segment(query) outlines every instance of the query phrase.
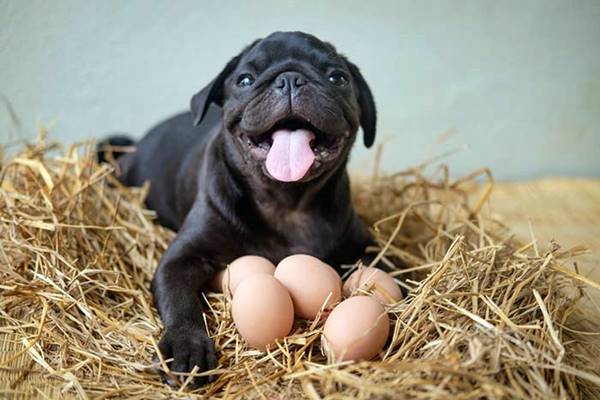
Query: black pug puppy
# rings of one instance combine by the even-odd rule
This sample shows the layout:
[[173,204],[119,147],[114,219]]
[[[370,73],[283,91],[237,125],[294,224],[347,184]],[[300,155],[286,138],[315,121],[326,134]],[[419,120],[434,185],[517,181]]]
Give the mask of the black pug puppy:
[[[153,297],[165,328],[159,347],[164,359],[173,359],[169,366],[172,371],[189,373],[195,365],[206,371],[218,367],[213,342],[207,335],[202,318],[201,292],[206,289],[215,273],[237,257],[249,254],[260,255],[276,263],[290,254],[303,253],[315,256],[335,267],[356,262],[373,241],[352,207],[346,164],[359,127],[363,129],[365,146],[369,147],[374,143],[376,124],[376,109],[370,89],[356,66],[337,52],[334,46],[303,32],[277,32],[251,44],[229,62],[214,80],[191,99],[191,111],[175,116],[152,129],[136,146],[136,151],[119,157],[122,183],[136,187],[149,180],[151,184],[146,206],[156,211],[160,223],[177,231],[177,235],[160,261],[152,283]],[[127,139],[116,137],[108,140],[109,144],[130,144]],[[195,385],[204,383],[202,379],[196,379]]]

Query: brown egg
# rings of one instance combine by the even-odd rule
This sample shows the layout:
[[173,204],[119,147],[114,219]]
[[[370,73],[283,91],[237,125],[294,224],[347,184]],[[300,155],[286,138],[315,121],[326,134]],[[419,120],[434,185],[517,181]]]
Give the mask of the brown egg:
[[267,274],[258,274],[244,279],[237,287],[232,302],[232,314],[234,322],[240,334],[250,346],[263,350],[273,343],[289,334],[293,324],[294,312],[292,301],[285,287],[276,279],[272,276]]
[[234,294],[237,287],[243,280],[250,276],[258,274],[266,274],[273,275],[275,271],[275,266],[267,259],[263,257],[252,255],[247,255],[239,258],[230,263],[227,268],[218,273],[213,280],[212,286],[215,291]]
[[334,308],[325,323],[322,339],[322,347],[325,354],[338,361],[351,360],[370,360],[379,353],[385,344],[389,333],[389,317],[381,304],[370,296],[354,296],[347,299]]
[[285,258],[278,265],[274,275],[288,290],[294,304],[295,314],[302,318],[313,320],[326,301],[325,309],[337,303],[341,298],[341,279],[334,269],[317,258],[309,255],[297,254]]
[[391,276],[385,272],[376,268],[369,267],[365,268],[361,268],[354,272],[345,282],[343,288],[343,293],[345,297],[349,297],[357,288],[368,292],[383,304],[392,304],[397,302],[402,299],[402,293],[400,288]]

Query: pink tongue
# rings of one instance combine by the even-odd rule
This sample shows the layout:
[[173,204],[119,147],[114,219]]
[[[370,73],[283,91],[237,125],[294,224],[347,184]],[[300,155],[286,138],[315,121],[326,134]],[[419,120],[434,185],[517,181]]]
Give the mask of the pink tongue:
[[315,156],[310,146],[310,142],[314,139],[315,135],[310,131],[302,129],[292,131],[285,129],[274,131],[272,138],[273,142],[267,156],[266,163],[266,167],[271,176],[279,181],[288,182],[296,181],[302,178],[310,168],[315,158]]

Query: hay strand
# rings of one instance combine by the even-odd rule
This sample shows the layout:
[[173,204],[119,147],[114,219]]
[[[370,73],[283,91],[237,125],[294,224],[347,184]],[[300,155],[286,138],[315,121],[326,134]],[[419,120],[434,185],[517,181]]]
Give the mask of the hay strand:
[[[369,225],[379,246],[371,249],[409,292],[408,297],[386,308],[391,321],[390,338],[380,356],[369,362],[334,363],[321,353],[321,321],[296,321],[291,335],[266,353],[247,348],[233,326],[229,302],[223,294],[206,293],[205,320],[219,357],[218,380],[193,392],[201,397],[281,399],[302,398],[394,399],[503,398],[583,398],[600,395],[600,378],[598,374],[597,317],[579,314],[578,302],[589,286],[598,289],[600,285],[566,266],[582,249],[563,250],[553,243],[547,251],[536,242],[518,243],[507,228],[483,213],[494,184],[490,172],[485,169],[452,181],[445,166],[431,172],[424,166],[390,176],[382,176],[377,168],[369,182],[355,182],[353,194],[357,210]],[[161,330],[148,288],[155,266],[174,234],[154,223],[154,213],[142,207],[147,188],[123,188],[111,175],[111,168],[94,163],[91,143],[75,145],[62,152],[42,139],[23,148],[17,155],[2,162],[0,174],[0,344],[0,395],[37,397],[49,393],[65,398],[100,399],[122,398],[155,399],[186,398],[191,377],[207,374],[192,370],[178,389],[161,384],[151,362]],[[470,196],[474,180],[483,175],[489,180],[480,193]]]

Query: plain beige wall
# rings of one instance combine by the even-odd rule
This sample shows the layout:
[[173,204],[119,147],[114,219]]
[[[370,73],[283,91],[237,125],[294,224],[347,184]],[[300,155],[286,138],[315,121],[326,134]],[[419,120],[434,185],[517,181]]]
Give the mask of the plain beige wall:
[[[0,0],[0,93],[10,102],[22,124],[16,127],[0,101],[0,140],[5,141],[18,136],[33,137],[37,120],[53,125],[54,136],[66,142],[123,130],[137,136],[165,117],[187,108],[190,96],[209,81],[242,46],[275,30],[305,30],[330,41],[361,67],[374,93],[379,109],[379,141],[385,143],[384,168],[392,172],[457,147],[469,147],[448,159],[454,173],[464,173],[480,166],[490,166],[499,179],[532,178],[547,175],[600,175],[600,1],[281,1],[66,1]],[[363,170],[372,154],[357,146],[351,167]]]

